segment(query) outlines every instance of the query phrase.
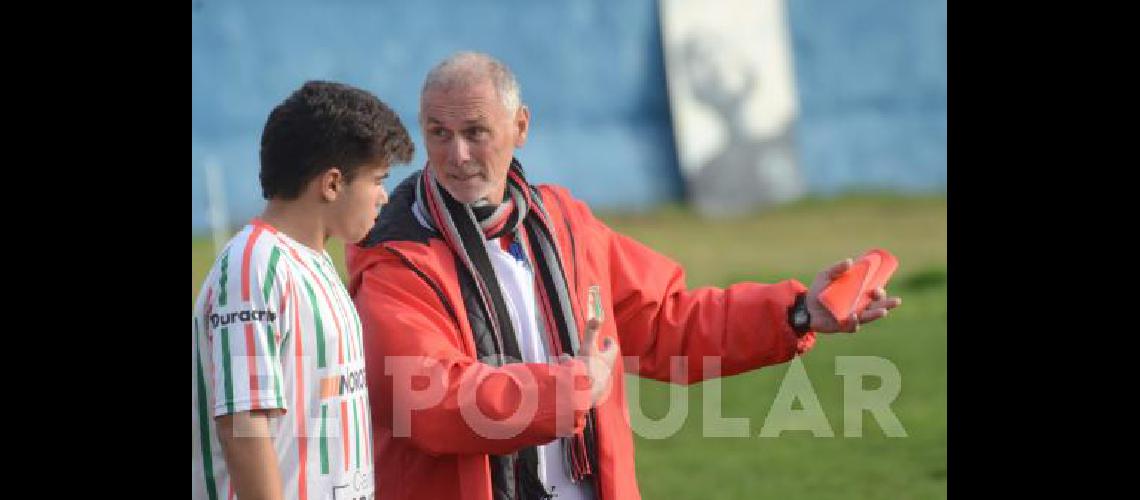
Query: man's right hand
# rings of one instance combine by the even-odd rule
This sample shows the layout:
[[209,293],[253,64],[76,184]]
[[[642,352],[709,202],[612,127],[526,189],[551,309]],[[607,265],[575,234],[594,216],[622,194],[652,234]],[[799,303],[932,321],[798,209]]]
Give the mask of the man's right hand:
[[597,348],[597,336],[602,324],[601,320],[595,318],[587,321],[586,330],[583,342],[576,358],[586,365],[591,384],[591,400],[592,406],[596,406],[601,399],[608,393],[613,372],[613,367],[618,355],[618,346],[612,338],[606,338],[601,349]]
[[847,318],[835,318],[830,311],[818,297],[829,284],[837,279],[852,267],[853,262],[852,258],[847,258],[818,273],[809,289],[806,299],[806,306],[811,316],[810,330],[820,333],[846,332],[853,333],[857,331],[860,325],[871,322],[886,316],[888,311],[901,305],[902,299],[898,297],[888,297],[884,287],[873,290],[871,296],[872,301],[861,311],[852,314]]

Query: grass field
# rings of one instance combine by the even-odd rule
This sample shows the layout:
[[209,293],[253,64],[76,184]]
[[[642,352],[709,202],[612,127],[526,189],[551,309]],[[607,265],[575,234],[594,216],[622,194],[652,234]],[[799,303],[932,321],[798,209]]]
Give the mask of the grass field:
[[[645,499],[811,498],[816,499],[921,499],[946,497],[946,202],[944,197],[904,198],[884,196],[853,196],[830,200],[809,200],[766,213],[714,221],[704,220],[681,208],[667,208],[638,216],[598,214],[612,227],[679,261],[686,268],[690,287],[748,281],[770,282],[793,277],[807,284],[818,270],[844,256],[855,256],[870,247],[882,246],[898,256],[901,264],[888,291],[904,298],[904,305],[880,322],[866,326],[855,336],[824,336],[802,362],[835,437],[813,437],[809,431],[788,431],[775,438],[758,437],[787,369],[787,364],[723,379],[721,418],[747,417],[751,437],[702,437],[702,396],[707,387],[701,384],[687,388],[688,414],[679,432],[665,439],[646,439],[635,434],[639,482]],[[888,438],[872,414],[863,413],[862,437],[844,437],[843,378],[836,374],[836,356],[876,356],[895,364],[901,374],[902,390],[891,406],[908,436]],[[667,414],[669,385],[641,380],[638,404],[646,416],[657,419]],[[212,243],[207,238],[193,238],[193,298],[213,259]],[[338,266],[342,266],[342,248],[336,244],[329,250]],[[869,391],[880,383],[871,376],[861,383]]]

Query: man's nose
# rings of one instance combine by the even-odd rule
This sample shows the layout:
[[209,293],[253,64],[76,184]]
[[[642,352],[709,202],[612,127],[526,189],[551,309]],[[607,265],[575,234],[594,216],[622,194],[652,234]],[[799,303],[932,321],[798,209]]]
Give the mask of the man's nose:
[[456,136],[452,142],[451,148],[452,164],[456,166],[460,166],[465,164],[471,160],[469,143],[461,136]]

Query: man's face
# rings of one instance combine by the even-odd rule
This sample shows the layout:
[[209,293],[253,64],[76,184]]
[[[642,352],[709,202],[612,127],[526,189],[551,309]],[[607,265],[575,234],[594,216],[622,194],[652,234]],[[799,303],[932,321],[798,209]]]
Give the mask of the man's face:
[[525,143],[529,114],[523,105],[514,113],[505,108],[490,80],[473,85],[445,89],[433,88],[424,93],[421,103],[421,122],[428,152],[429,165],[438,180],[453,197],[462,203],[469,204],[481,199],[497,205],[502,199],[513,151]]
[[382,183],[388,176],[390,165],[382,160],[360,166],[351,182],[341,181],[336,198],[331,202],[329,228],[332,235],[340,238],[347,243],[355,243],[364,238],[373,226],[380,207],[388,201],[388,195]]

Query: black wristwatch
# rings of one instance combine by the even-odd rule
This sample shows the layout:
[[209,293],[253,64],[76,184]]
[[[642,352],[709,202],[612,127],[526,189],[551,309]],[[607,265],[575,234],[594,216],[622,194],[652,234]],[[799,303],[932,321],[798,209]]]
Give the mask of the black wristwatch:
[[798,336],[802,336],[810,330],[811,320],[811,316],[806,305],[806,293],[800,293],[796,298],[792,306],[788,307],[788,323],[796,334]]

